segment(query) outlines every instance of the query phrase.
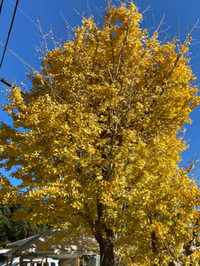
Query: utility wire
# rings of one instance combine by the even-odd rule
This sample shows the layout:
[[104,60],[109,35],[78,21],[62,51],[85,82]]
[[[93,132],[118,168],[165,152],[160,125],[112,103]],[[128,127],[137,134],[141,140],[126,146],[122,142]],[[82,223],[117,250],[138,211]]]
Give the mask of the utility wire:
[[[0,41],[0,45],[1,45],[6,49],[9,51],[19,59],[20,59],[21,62],[25,64],[32,69],[33,72],[35,70],[31,65],[26,62],[20,57],[7,47],[2,43]],[[9,82],[5,79],[0,77],[0,82],[1,82],[10,87],[13,88],[15,87],[14,84]]]
[[14,55],[18,58],[19,58],[21,62],[22,62],[32,69],[32,70],[36,70],[29,64],[16,54],[10,49],[4,45],[4,44],[0,42],[0,46],[1,45],[6,49],[8,50]]
[[1,0],[0,11],[0,15],[1,13],[1,12],[3,4],[3,0]]
[[3,78],[0,78],[0,81],[6,85],[12,88],[16,87],[14,85]]
[[[14,20],[18,4],[19,0],[17,0],[16,3],[12,19],[10,27],[8,34],[6,43],[4,49],[0,65],[0,69],[1,68],[3,61],[6,50],[10,35]],[[3,0],[2,0],[1,5],[2,8],[2,4]]]
[[[37,29],[41,31],[40,27],[41,28],[34,20],[33,20],[22,10],[18,7],[17,9],[31,21],[37,28]],[[62,42],[62,39],[59,38],[55,36],[52,36],[57,39],[61,42]],[[43,33],[47,35],[48,35],[43,29],[42,31]],[[15,4],[10,0],[9,1],[15,6]]]
[[[18,10],[28,18],[38,29],[38,24],[33,21],[27,14],[18,7]],[[15,6],[15,4],[10,0],[9,1]],[[2,1],[3,1],[4,0],[2,0]]]
[[1,12],[3,4],[3,0],[1,0],[0,9],[0,15],[1,13]]

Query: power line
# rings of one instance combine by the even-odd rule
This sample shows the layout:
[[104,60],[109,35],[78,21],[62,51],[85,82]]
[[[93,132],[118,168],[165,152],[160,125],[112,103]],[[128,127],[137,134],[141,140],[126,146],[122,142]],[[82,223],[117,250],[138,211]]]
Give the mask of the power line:
[[[36,25],[37,29],[38,28],[38,24],[33,21],[27,14],[18,7],[18,10],[23,14],[35,25]],[[9,1],[15,6],[15,4],[10,0]],[[3,1],[4,0],[2,0],[2,1]]]
[[10,49],[4,45],[4,44],[0,42],[0,46],[1,45],[6,49],[9,51],[18,58],[19,58],[21,62],[22,62],[32,69],[33,71],[34,69],[34,68],[20,57],[16,54]]
[[[23,11],[18,7],[17,9],[24,15],[36,26],[39,31],[41,31],[41,28],[39,24],[38,24],[34,21]],[[57,37],[57,36],[53,36],[53,38],[55,38],[59,40],[61,43],[62,41],[63,40]],[[46,34],[47,35],[48,35],[43,29],[42,32]],[[15,6],[15,4],[10,0],[9,1]],[[61,14],[63,17],[62,13]]]
[[1,0],[0,11],[0,15],[1,13],[1,12],[3,4],[3,0]]
[[4,57],[6,50],[10,35],[14,20],[18,4],[19,0],[17,0],[16,3],[12,19],[10,27],[7,38],[3,53],[0,65],[0,69],[4,58]]
[[6,85],[12,88],[16,87],[14,85],[3,78],[0,78],[0,81]]

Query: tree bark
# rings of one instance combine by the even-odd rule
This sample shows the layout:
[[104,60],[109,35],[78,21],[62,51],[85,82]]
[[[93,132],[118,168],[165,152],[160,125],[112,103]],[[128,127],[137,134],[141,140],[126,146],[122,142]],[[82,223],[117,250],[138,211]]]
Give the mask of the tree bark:
[[100,248],[100,266],[114,266],[114,250],[113,239],[114,235],[112,230],[105,227],[105,237],[101,236],[100,235],[96,236],[96,239],[99,244]]

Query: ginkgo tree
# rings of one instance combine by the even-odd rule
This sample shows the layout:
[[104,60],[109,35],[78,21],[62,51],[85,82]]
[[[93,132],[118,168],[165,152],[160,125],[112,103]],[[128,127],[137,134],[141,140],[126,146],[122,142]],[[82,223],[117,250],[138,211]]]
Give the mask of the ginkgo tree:
[[181,153],[188,147],[179,134],[185,123],[190,122],[189,115],[199,103],[197,86],[193,85],[195,77],[189,64],[188,48],[192,39],[189,33],[183,45],[178,39],[160,41],[157,30],[151,35],[140,27],[142,16],[132,1],[129,5],[122,3],[118,6],[110,5],[106,8],[101,24],[97,24],[92,16],[82,19],[82,26],[76,28],[73,39],[68,40],[59,47],[43,53],[41,73],[35,70],[28,75],[33,85],[26,92],[17,87],[10,90],[8,97],[8,104],[2,107],[13,119],[13,126],[8,126],[2,122],[0,130],[0,152],[1,166],[8,170],[13,170],[11,176],[23,181],[18,187],[11,186],[7,177],[1,177],[1,194],[2,202],[20,202],[33,210],[27,217],[33,224],[46,223],[53,226],[67,227],[69,235],[84,230],[95,237],[100,246],[101,266],[110,266],[116,263],[115,257],[121,258],[125,265],[197,265],[200,258],[196,245],[200,225],[198,208],[200,195],[197,184],[190,179],[189,174],[192,165],[184,169],[180,167]]

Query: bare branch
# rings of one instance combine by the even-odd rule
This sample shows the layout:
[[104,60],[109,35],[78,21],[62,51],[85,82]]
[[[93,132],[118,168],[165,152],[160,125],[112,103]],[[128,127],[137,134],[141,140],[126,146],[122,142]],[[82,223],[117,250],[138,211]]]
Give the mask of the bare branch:
[[65,18],[61,11],[60,12],[60,13],[65,22],[67,26],[67,28],[68,28],[72,31],[73,31],[76,29],[72,27]]
[[111,82],[113,82],[113,78],[109,68],[106,60],[104,56],[102,50],[101,53],[105,64],[108,71],[109,77],[110,75]]
[[46,38],[48,34],[41,28],[41,25],[39,19],[37,19],[38,24],[38,28],[42,35],[45,45],[46,51],[48,51],[48,47],[47,43]]
[[82,15],[74,8],[74,11],[79,15],[83,18],[81,19],[85,19],[86,18]]
[[181,55],[181,53],[179,53],[172,68],[171,70],[167,75],[165,79],[168,80],[168,79],[171,75],[173,71],[177,65]]
[[35,122],[35,125],[39,134],[43,140],[43,138],[44,138],[40,130],[36,124]]
[[158,32],[160,27],[161,27],[165,17],[165,14],[164,14],[156,30]]
[[88,0],[87,1],[87,8],[90,13],[91,14],[92,14],[89,4]]
[[121,60],[121,56],[124,49],[125,44],[127,39],[128,32],[128,28],[126,32],[126,33],[122,46],[119,56],[118,60],[116,73],[115,78],[116,80],[118,73],[118,71]]
[[140,13],[143,14],[149,10],[151,6],[150,4],[143,12]]
[[156,25],[154,15],[152,12],[152,17],[154,25],[154,29],[156,29]]

